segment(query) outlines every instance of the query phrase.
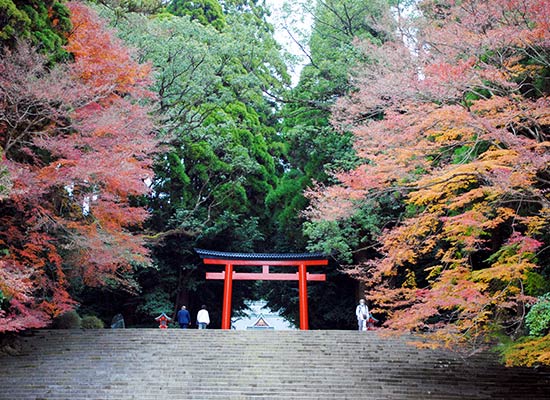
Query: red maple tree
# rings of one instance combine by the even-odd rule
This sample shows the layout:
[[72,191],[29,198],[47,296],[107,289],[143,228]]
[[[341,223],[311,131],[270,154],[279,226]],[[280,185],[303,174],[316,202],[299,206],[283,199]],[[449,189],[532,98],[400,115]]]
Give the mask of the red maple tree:
[[132,265],[148,262],[147,252],[136,229],[147,216],[146,210],[132,205],[131,198],[148,193],[147,181],[152,177],[152,155],[157,144],[149,107],[143,104],[151,95],[147,90],[149,67],[133,61],[129,50],[107,30],[96,14],[82,3],[68,3],[74,28],[68,39],[67,50],[74,54],[74,62],[48,69],[43,58],[23,42],[0,61],[0,141],[12,186],[8,195],[0,204],[0,295],[0,332],[44,326],[54,317],[76,305],[67,292],[71,281],[93,286],[107,284],[132,289]]
[[308,213],[311,219],[344,218],[354,213],[364,199],[376,199],[386,194],[403,199],[404,212],[378,237],[380,258],[364,263],[354,270],[370,288],[368,295],[376,304],[376,311],[387,315],[386,326],[397,330],[429,329],[444,342],[466,341],[473,345],[499,325],[513,335],[511,328],[521,327],[526,303],[533,300],[524,289],[528,274],[538,268],[537,252],[545,246],[550,210],[549,183],[550,91],[545,79],[550,69],[548,50],[550,46],[550,8],[545,0],[503,1],[467,0],[421,2],[421,17],[407,45],[400,39],[380,45],[360,43],[371,63],[357,70],[355,77],[356,90],[336,106],[333,116],[335,126],[355,132],[357,153],[367,161],[354,170],[337,175],[342,184],[310,192],[314,205]]

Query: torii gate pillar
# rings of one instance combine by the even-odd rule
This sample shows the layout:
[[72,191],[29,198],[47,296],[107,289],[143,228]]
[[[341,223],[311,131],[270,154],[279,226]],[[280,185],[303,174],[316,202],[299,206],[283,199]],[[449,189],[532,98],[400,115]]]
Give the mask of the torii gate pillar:
[[222,316],[222,329],[230,329],[231,325],[232,288],[233,276],[233,264],[225,264],[224,285],[223,303]]
[[[232,288],[233,280],[298,280],[299,296],[300,330],[309,330],[308,315],[307,281],[326,281],[326,274],[313,274],[307,272],[307,266],[328,266],[328,259],[324,255],[316,253],[294,254],[274,254],[262,253],[256,254],[219,252],[199,249],[195,249],[206,265],[225,265],[225,272],[206,272],[206,279],[224,280],[224,290],[221,328],[225,330],[231,329],[231,316]],[[298,271],[294,273],[270,273],[269,266],[298,266]],[[241,273],[233,271],[235,266],[262,266],[262,273]]]
[[307,273],[305,264],[299,264],[299,269],[298,273],[299,277],[299,301],[300,323],[300,330],[309,330],[308,317],[308,307],[307,284]]

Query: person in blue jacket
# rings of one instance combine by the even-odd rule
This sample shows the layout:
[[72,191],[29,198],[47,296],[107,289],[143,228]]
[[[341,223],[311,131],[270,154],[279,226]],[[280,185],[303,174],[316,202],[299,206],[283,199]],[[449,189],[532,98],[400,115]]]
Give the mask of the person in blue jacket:
[[183,329],[187,329],[191,321],[191,319],[189,311],[187,310],[185,305],[181,307],[182,308],[178,311],[177,318],[178,322],[182,330]]

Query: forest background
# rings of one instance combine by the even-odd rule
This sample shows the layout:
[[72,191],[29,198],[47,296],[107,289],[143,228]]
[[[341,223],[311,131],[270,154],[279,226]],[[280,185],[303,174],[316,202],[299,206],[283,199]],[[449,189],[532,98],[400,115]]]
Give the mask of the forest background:
[[[389,330],[430,332],[428,345],[459,346],[469,353],[497,343],[508,365],[550,364],[549,170],[550,10],[545,0],[436,0],[414,1],[360,0],[296,2],[279,22],[307,57],[297,85],[292,88],[287,65],[295,61],[277,45],[266,4],[256,0],[109,0],[82,2],[0,0],[0,152],[0,330],[7,332],[47,326],[72,310],[106,321],[121,312],[131,326],[148,326],[160,312],[173,312],[184,303],[194,312],[203,303],[211,305],[212,320],[219,321],[221,284],[206,282],[194,247],[243,252],[282,252],[321,251],[332,256],[327,283],[309,285],[311,325],[314,329],[354,329],[354,302],[365,290],[374,312]],[[245,299],[262,298],[292,321],[297,321],[297,288],[290,284],[235,285],[236,310],[243,310]],[[311,34],[305,37],[292,25],[294,17],[307,14],[312,18]]]

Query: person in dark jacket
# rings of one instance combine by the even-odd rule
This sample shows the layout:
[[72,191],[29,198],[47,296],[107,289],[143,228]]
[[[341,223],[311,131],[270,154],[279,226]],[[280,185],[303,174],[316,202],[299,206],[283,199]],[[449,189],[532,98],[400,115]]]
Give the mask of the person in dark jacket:
[[187,329],[191,321],[190,313],[189,312],[186,308],[186,306],[182,306],[177,315],[177,319],[181,329]]

